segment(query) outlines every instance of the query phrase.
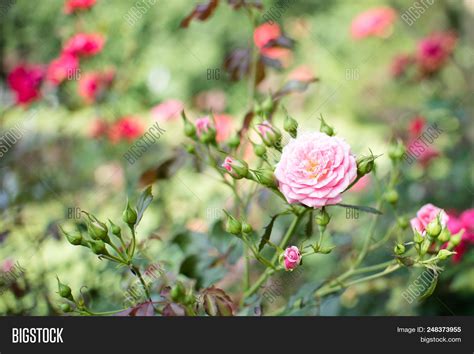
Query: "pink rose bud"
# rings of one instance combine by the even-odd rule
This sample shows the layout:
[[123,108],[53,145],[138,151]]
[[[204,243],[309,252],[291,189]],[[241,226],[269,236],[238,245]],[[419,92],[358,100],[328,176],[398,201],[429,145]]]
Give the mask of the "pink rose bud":
[[290,270],[290,271],[296,268],[300,263],[301,259],[301,255],[299,250],[298,247],[294,246],[289,246],[284,252],[284,264],[286,271]]
[[231,176],[237,179],[245,178],[248,174],[248,167],[247,163],[241,160],[232,158],[233,157],[227,156],[221,166],[227,170]]
[[275,144],[279,144],[281,139],[281,133],[278,128],[277,128],[273,126],[266,120],[262,122],[262,123],[257,125],[257,129],[265,145],[269,146],[270,147],[275,146]]

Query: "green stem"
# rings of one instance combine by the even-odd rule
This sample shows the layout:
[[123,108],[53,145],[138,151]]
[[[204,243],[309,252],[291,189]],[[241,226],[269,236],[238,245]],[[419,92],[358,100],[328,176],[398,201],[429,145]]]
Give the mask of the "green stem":
[[134,265],[131,265],[130,268],[139,279],[140,283],[141,283],[147,297],[150,302],[152,302],[152,301],[148,288],[146,284],[138,267]]

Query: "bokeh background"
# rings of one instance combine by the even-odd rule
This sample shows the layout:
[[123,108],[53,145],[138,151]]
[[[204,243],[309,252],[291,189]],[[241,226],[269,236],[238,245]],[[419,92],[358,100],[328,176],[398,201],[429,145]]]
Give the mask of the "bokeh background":
[[[143,262],[164,264],[167,275],[153,284],[157,288],[178,278],[196,279],[202,287],[217,283],[232,295],[241,276],[240,246],[222,230],[222,211],[231,201],[231,195],[209,168],[198,171],[183,149],[184,135],[178,107],[184,107],[191,121],[210,112],[225,116],[233,135],[241,126],[247,107],[248,85],[245,81],[232,81],[222,62],[233,49],[253,44],[253,29],[243,9],[235,10],[224,1],[207,21],[192,21],[188,29],[178,26],[197,3],[185,0],[140,2],[146,9],[133,17],[134,0],[97,1],[90,11],[65,15],[63,0],[43,2],[2,0],[0,46],[0,129],[3,135],[20,124],[21,137],[0,158],[0,258],[5,273],[17,261],[25,270],[25,274],[6,286],[0,297],[0,313],[12,315],[59,315],[56,275],[76,290],[84,286],[88,299],[98,311],[121,307],[125,288],[133,281],[129,272],[99,260],[84,249],[71,246],[59,232],[58,225],[73,225],[76,221],[70,211],[87,210],[104,219],[119,220],[127,198],[134,200],[146,184],[152,182],[154,199],[139,229],[140,248]],[[474,2],[470,0],[434,1],[412,25],[399,17],[413,5],[413,0],[373,1],[294,1],[288,1],[276,20],[285,35],[296,42],[292,50],[283,57],[281,68],[267,67],[265,79],[257,86],[257,98],[260,102],[292,78],[319,78],[304,91],[285,96],[284,104],[303,130],[318,130],[320,113],[350,144],[355,154],[386,152],[388,143],[398,136],[407,142],[427,125],[437,123],[444,131],[432,145],[433,153],[424,160],[403,166],[404,183],[399,187],[401,209],[409,216],[429,201],[457,215],[473,207],[474,185],[473,161],[474,151]],[[447,265],[433,296],[423,302],[406,303],[401,294],[417,275],[406,273],[359,285],[321,303],[316,313],[327,315],[361,315],[474,314],[474,254],[471,244],[466,244],[462,258]],[[67,72],[61,84],[43,81],[38,97],[28,102],[18,102],[7,77],[20,65],[37,65],[45,78],[69,38],[81,32],[102,34],[106,41],[98,54],[81,57],[78,70]],[[305,299],[322,278],[330,275],[351,246],[360,242],[370,216],[348,219],[343,209],[332,220],[335,254],[309,260],[295,285],[285,287],[274,305]],[[450,57],[435,75],[424,77],[408,71],[403,77],[394,76],[393,61],[397,55],[415,53],[419,42],[434,32],[454,31],[458,39]],[[353,39],[350,29],[352,20],[364,10],[388,5],[398,12],[391,30],[381,38]],[[166,131],[132,164],[124,157],[135,140],[157,122]],[[279,208],[263,191],[254,204],[250,220],[255,229],[260,231]],[[347,196],[345,202],[369,205],[378,191],[371,179]],[[106,79],[92,100],[78,88],[89,73],[105,73]],[[263,15],[279,1],[263,1],[264,8],[256,19],[263,24]],[[377,160],[380,172],[388,171],[390,163],[386,155]],[[216,261],[231,244],[233,256],[216,266]],[[390,243],[373,261],[382,260],[393,251]],[[283,217],[274,230],[281,234],[289,222]],[[300,314],[316,314],[314,306]],[[277,121],[284,117],[278,112]]]

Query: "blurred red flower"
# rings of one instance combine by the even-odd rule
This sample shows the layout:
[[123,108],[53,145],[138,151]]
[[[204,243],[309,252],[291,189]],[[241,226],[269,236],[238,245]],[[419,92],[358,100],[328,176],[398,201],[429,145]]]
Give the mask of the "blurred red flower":
[[395,56],[392,61],[390,69],[391,75],[396,78],[404,75],[409,67],[413,64],[415,63],[415,59],[412,55],[406,54],[401,54],[396,56]]
[[397,15],[396,11],[389,7],[376,7],[378,8],[373,8],[361,13],[353,19],[351,26],[351,34],[354,39],[361,39],[372,36],[377,37],[385,37],[390,34],[390,31]]
[[88,131],[88,136],[92,138],[99,138],[104,136],[107,134],[109,127],[108,123],[104,120],[99,118],[94,119],[89,126]]
[[27,104],[38,99],[40,96],[40,86],[44,76],[44,69],[38,65],[24,65],[22,64],[17,66],[8,74],[7,81],[9,86],[15,93],[15,99],[17,104]]
[[105,42],[105,38],[101,34],[97,33],[93,33],[89,34],[85,33],[78,33],[69,39],[65,44],[63,48],[63,53],[65,53],[77,56],[91,56],[95,55],[101,51],[103,47]]
[[75,72],[79,69],[79,60],[76,56],[69,54],[62,54],[59,58],[54,59],[49,65],[47,72],[47,80],[51,82],[56,85],[58,85],[67,78],[74,76]]
[[115,70],[109,70],[104,72],[93,72],[87,73],[79,79],[78,88],[78,92],[81,97],[84,98],[85,102],[89,104],[93,103],[99,99],[103,94],[108,87],[110,87],[115,75]]
[[64,5],[64,13],[67,14],[71,14],[77,11],[82,10],[86,10],[90,8],[95,5],[96,1],[97,0],[67,0]]
[[116,143],[123,140],[132,141],[141,136],[144,131],[144,127],[139,118],[132,116],[127,116],[120,119],[111,126],[108,132],[109,139],[112,143]]
[[[469,244],[474,244],[474,209],[468,209],[463,212],[458,216],[455,214],[449,214],[449,220],[447,224],[448,230],[453,234],[457,233],[464,229],[464,232],[462,236],[461,243],[453,249],[458,253],[453,256],[453,262],[459,262],[462,258],[465,253],[469,248]],[[443,246],[446,247],[447,243]]]
[[424,74],[429,74],[437,71],[444,65],[456,46],[457,38],[455,34],[451,32],[437,32],[421,40],[418,44],[416,56],[420,70]]

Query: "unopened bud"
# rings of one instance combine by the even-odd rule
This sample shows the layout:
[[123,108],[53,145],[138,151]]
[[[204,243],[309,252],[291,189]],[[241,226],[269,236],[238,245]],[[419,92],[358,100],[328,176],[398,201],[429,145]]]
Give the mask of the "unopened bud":
[[284,121],[284,130],[288,132],[292,138],[296,138],[297,134],[298,122],[293,118],[289,116],[287,111],[283,108],[285,112],[286,116],[285,120]]
[[253,146],[255,155],[259,157],[261,157],[265,156],[266,152],[266,147],[264,145],[258,144],[254,144]]
[[425,238],[421,244],[420,247],[420,255],[422,256],[426,254],[431,244],[430,240],[427,238]]
[[72,294],[71,288],[67,285],[60,282],[59,278],[57,276],[58,288],[58,294],[62,297],[67,299],[71,301],[74,301]]
[[391,160],[395,162],[401,160],[404,155],[406,150],[404,145],[402,141],[398,140],[396,143],[391,145],[389,149],[388,154]]
[[117,225],[115,224],[109,219],[110,228],[113,234],[118,237],[120,238],[121,236],[121,228]]
[[414,230],[414,242],[419,244],[419,243],[423,242],[424,238],[417,230]]
[[107,226],[103,222],[99,221],[96,217],[90,214],[87,214],[88,218],[88,230],[91,237],[92,238],[96,240],[102,240],[106,242],[108,242],[109,238],[108,237],[108,230]]
[[335,134],[334,129],[325,122],[322,115],[320,117],[321,124],[320,127],[320,132],[324,133],[329,136],[334,136]]
[[195,146],[191,144],[185,144],[184,147],[186,151],[190,154],[194,154],[196,151]]
[[177,302],[180,301],[185,294],[185,290],[184,286],[180,283],[178,283],[171,289],[170,294],[170,296],[172,300]]
[[388,191],[387,191],[384,196],[385,200],[390,203],[392,204],[396,204],[398,202],[399,196],[397,191],[393,189]]
[[63,234],[64,234],[68,241],[70,243],[73,245],[81,245],[83,239],[81,233],[78,231],[74,231],[70,233],[65,232],[60,226],[60,228]]
[[273,108],[273,100],[271,96],[269,96],[262,102],[261,107],[261,109],[262,113],[267,114],[271,112]]
[[248,166],[246,162],[242,160],[231,158],[233,157],[227,156],[224,161],[222,165],[222,167],[226,169],[229,174],[236,179],[239,179],[244,178],[248,176]]
[[359,178],[369,173],[373,170],[375,163],[375,158],[372,154],[371,156],[364,156],[357,158],[356,165],[357,163],[357,175]]
[[242,225],[240,221],[239,221],[231,215],[224,210],[227,216],[226,229],[227,232],[236,235],[240,235],[242,231]]
[[402,244],[397,244],[394,248],[394,253],[398,255],[403,255],[401,254],[405,253],[406,249],[404,245]]
[[135,224],[137,220],[137,213],[135,209],[131,207],[128,201],[127,200],[127,205],[122,215],[122,220],[130,226],[136,225]]
[[452,255],[456,253],[454,252],[452,252],[446,249],[441,249],[438,253],[437,257],[441,260],[444,260],[451,256]]
[[95,254],[100,255],[108,255],[108,251],[107,250],[104,242],[100,240],[91,240],[90,242],[89,240],[90,248]]
[[269,122],[266,120],[261,123],[257,125],[257,129],[265,145],[269,147],[280,146],[281,137],[282,137],[280,130],[274,126]]
[[329,224],[330,220],[330,217],[326,210],[323,208],[317,212],[315,219],[317,225],[324,227]]
[[72,311],[72,310],[71,306],[67,303],[62,303],[60,306],[61,311],[65,313],[73,312]]
[[191,138],[194,138],[196,135],[196,129],[194,125],[188,120],[185,114],[184,109],[181,114],[183,119],[184,125],[184,131],[185,135]]
[[261,168],[263,169],[255,170],[253,171],[253,175],[255,180],[259,183],[267,187],[272,188],[276,188],[277,186],[277,181],[275,177],[274,172],[273,170],[269,169]]
[[433,238],[437,238],[440,234],[442,230],[442,226],[439,219],[439,216],[438,216],[430,222],[428,224],[426,227],[426,232],[429,236]]
[[406,229],[408,227],[409,223],[407,218],[405,217],[399,217],[397,220],[397,222],[398,226],[402,229]]
[[248,223],[244,221],[243,223],[242,221],[242,232],[245,234],[249,234],[253,231],[252,226]]
[[235,149],[237,149],[241,143],[240,138],[238,135],[234,135],[233,137],[228,140],[228,144],[230,148]]
[[462,239],[462,236],[464,232],[464,230],[462,230],[456,234],[451,236],[449,243],[450,243],[455,247],[459,245]]
[[448,229],[446,228],[444,228],[441,232],[438,237],[438,240],[443,243],[448,242],[450,239],[451,235]]

